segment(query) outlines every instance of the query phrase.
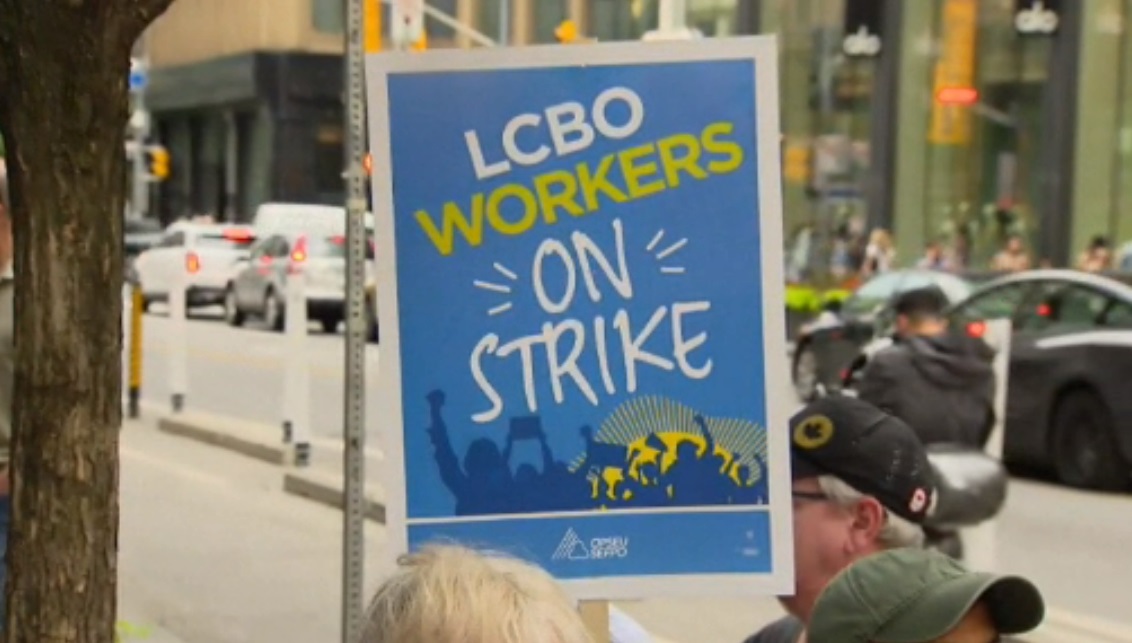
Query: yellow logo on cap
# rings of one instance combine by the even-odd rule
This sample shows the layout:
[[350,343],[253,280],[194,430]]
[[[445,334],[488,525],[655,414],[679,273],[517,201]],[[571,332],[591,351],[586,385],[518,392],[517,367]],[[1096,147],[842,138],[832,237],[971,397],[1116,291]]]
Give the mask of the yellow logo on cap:
[[821,415],[815,415],[807,418],[798,424],[794,431],[793,438],[794,444],[803,449],[816,449],[822,447],[832,439],[834,432],[834,425],[828,417]]

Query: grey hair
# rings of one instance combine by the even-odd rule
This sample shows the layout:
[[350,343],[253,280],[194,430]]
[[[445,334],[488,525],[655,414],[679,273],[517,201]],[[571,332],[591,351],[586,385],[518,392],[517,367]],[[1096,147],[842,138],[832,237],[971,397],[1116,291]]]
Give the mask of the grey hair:
[[434,545],[402,557],[397,570],[378,590],[368,610],[361,643],[589,643],[593,641],[573,602],[549,574],[537,567],[502,554],[475,551],[458,546]]
[[[922,547],[924,542],[924,533],[921,527],[886,509],[886,521],[877,538],[880,544],[886,549],[905,547]],[[819,485],[823,493],[836,504],[844,508],[848,508],[868,497],[836,476],[825,475],[818,478]]]

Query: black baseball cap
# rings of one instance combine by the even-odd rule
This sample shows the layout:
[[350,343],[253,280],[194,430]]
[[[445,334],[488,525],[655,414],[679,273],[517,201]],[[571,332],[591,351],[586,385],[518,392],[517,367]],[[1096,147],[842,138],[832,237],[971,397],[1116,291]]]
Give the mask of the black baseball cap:
[[890,511],[914,523],[923,524],[933,504],[935,489],[934,477],[924,446],[916,434],[906,423],[871,404],[850,396],[833,396],[819,399],[807,405],[790,419],[792,474],[794,480],[825,475],[835,476],[862,493],[874,497]]

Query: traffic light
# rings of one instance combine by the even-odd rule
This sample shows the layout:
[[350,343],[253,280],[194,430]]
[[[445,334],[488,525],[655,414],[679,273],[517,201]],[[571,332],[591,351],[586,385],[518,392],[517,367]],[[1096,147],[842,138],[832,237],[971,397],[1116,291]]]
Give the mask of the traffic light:
[[572,20],[564,20],[554,29],[554,35],[561,44],[571,44],[577,41],[580,36],[577,24]]
[[163,181],[169,178],[170,172],[170,156],[168,151],[164,146],[156,145],[146,147],[146,159],[149,173],[154,181]]

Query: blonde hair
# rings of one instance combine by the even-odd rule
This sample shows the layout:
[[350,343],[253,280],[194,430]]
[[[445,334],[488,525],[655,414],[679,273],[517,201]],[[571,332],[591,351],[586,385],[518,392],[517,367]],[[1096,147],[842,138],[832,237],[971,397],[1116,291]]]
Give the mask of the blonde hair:
[[549,574],[539,568],[514,558],[494,552],[478,552],[455,545],[432,545],[400,558],[398,571],[379,588],[368,609],[362,643],[593,643],[572,601]]
[[892,248],[893,244],[891,236],[889,232],[882,228],[874,228],[870,234],[869,239],[869,243],[875,245],[879,248],[885,250]]

